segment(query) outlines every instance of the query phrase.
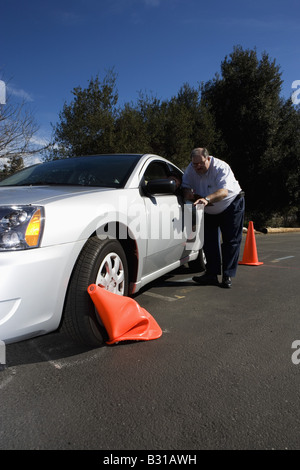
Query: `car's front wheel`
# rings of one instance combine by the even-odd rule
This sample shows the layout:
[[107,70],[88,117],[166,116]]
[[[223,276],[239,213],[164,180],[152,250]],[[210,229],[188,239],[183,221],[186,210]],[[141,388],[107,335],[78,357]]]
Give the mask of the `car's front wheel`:
[[98,346],[108,338],[99,316],[89,295],[87,289],[90,284],[95,284],[103,286],[108,291],[121,295],[128,295],[128,269],[126,255],[120,243],[116,240],[107,239],[102,241],[97,237],[93,237],[88,240],[81,253],[74,268],[68,289],[65,305],[62,327],[75,341],[91,346]]

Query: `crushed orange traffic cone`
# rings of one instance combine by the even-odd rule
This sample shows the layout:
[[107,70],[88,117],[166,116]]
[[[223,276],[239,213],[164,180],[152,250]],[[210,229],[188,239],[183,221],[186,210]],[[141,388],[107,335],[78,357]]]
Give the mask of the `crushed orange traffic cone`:
[[162,334],[162,330],[157,323],[154,318],[133,299],[128,297],[119,295],[108,291],[106,289],[95,284],[91,284],[88,288],[88,292],[107,332],[109,337],[107,344],[113,344],[120,341],[131,340],[150,340],[159,338]]
[[259,262],[258,259],[254,229],[253,223],[254,222],[250,221],[248,227],[243,256],[242,260],[237,264],[248,265],[262,265],[263,263],[264,262]]

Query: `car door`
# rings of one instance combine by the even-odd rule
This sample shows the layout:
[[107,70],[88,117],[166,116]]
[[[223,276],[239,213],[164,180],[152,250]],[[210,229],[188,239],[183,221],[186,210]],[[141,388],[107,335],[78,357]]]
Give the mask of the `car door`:
[[[186,234],[185,234],[183,217],[184,207],[183,200],[178,194],[163,194],[147,195],[143,195],[146,214],[147,256],[144,265],[143,276],[156,271],[181,259],[185,251]],[[166,163],[162,161],[152,161],[147,167],[144,172],[142,180],[146,186],[149,181],[166,179],[172,177],[172,168]]]

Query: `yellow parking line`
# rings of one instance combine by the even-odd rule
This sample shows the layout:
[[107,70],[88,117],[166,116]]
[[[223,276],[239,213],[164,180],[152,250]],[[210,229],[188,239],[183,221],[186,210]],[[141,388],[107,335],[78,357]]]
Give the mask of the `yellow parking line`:
[[176,298],[165,296],[151,292],[144,292],[144,295],[146,295],[163,300],[168,301],[174,301],[179,300]]
[[291,255],[293,256],[288,256],[276,259],[270,262],[275,263],[276,263],[282,260],[283,260],[295,257],[296,256]]

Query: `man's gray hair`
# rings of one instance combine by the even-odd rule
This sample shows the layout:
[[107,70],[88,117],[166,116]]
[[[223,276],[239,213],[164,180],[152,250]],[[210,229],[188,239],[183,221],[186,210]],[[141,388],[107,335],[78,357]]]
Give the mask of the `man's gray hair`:
[[191,153],[191,158],[196,154],[200,153],[200,154],[206,158],[209,157],[209,153],[207,149],[208,148],[194,148]]

